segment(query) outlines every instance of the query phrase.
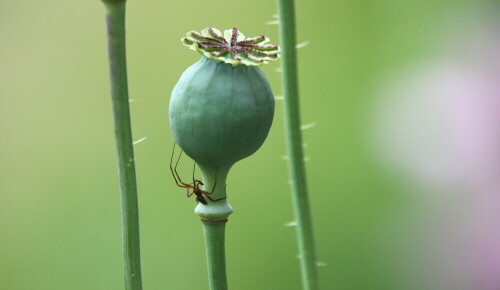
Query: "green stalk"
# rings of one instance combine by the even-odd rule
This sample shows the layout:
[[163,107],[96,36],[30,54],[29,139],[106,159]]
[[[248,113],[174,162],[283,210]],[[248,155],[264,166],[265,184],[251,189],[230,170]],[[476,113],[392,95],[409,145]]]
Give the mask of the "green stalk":
[[[201,217],[203,228],[206,250],[208,274],[210,290],[224,290],[228,289],[227,281],[225,257],[225,226],[229,216],[234,211],[226,199],[219,200],[214,202],[207,198],[207,206],[199,203],[195,209],[195,213]],[[226,180],[229,168],[223,168],[217,170],[217,174],[206,168],[200,166],[205,184],[203,190],[211,192],[210,197],[216,200],[226,196]]]
[[125,0],[103,0],[106,17],[110,73],[112,102],[118,159],[122,212],[122,236],[124,260],[124,276],[126,289],[138,290],[142,288],[142,283],[140,261],[140,250],[138,204],[133,145],[129,105],[126,63],[125,38]]
[[225,237],[225,223],[211,223],[203,222],[203,229],[204,233],[208,268],[209,284],[211,290],[224,290],[228,289],[227,282],[225,260],[225,245],[224,241]]
[[292,192],[294,208],[297,224],[297,231],[302,278],[303,289],[310,290],[319,289],[312,224],[306,179],[302,143],[299,100],[296,47],[296,37],[294,4],[293,0],[278,0],[278,4],[280,24],[280,36],[282,52],[282,68],[285,114],[285,123],[289,161],[290,172],[292,184]]

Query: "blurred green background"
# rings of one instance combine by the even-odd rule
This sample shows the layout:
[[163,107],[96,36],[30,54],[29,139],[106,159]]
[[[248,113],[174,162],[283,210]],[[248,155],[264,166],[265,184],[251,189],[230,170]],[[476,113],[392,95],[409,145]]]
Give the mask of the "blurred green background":
[[[113,134],[103,7],[100,1],[0,1],[0,289],[123,289],[119,198],[116,154]],[[374,130],[370,125],[378,99],[381,80],[443,53],[447,37],[468,27],[496,2],[459,0],[424,1],[376,0],[319,0],[296,2],[299,42],[309,41],[309,45],[299,50],[300,87],[303,124],[315,123],[314,127],[303,131],[308,161],[307,168],[318,260],[326,265],[319,268],[322,289],[432,289],[440,279],[432,267],[420,258],[419,241],[412,227],[431,210],[422,196],[407,194],[413,189],[402,176],[390,171],[378,159],[372,147]],[[168,123],[168,105],[171,90],[184,70],[200,58],[198,54],[185,48],[179,40],[187,31],[213,27],[224,29],[238,27],[246,36],[267,35],[273,43],[279,43],[278,26],[265,24],[273,19],[276,10],[274,1],[134,1],[127,3],[127,42],[129,81],[134,139],[148,138],[135,146],[139,193],[144,289],[207,289],[205,253],[200,222],[193,212],[195,200],[186,198],[183,190],[176,188],[168,168],[173,140]],[[227,264],[230,289],[301,289],[294,228],[284,226],[293,219],[285,151],[282,102],[278,100],[274,123],[267,141],[255,155],[238,163],[230,173],[227,189],[229,200],[235,210],[227,226]],[[278,62],[263,67],[277,96],[282,94]],[[181,174],[189,176],[192,162],[187,158],[181,160]]]

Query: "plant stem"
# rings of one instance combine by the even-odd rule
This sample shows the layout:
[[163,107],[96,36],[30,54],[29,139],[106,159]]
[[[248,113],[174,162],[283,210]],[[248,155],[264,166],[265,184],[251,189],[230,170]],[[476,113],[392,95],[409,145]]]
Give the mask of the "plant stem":
[[209,284],[211,290],[224,290],[228,289],[227,282],[225,260],[225,222],[221,223],[209,223],[203,222],[203,229],[204,233],[208,268]]
[[129,106],[126,64],[125,37],[125,0],[103,0],[106,14],[109,61],[111,85],[111,92],[119,170],[119,178],[121,194],[122,216],[122,236],[124,260],[124,273],[126,289],[138,290],[142,288],[142,284],[140,260],[140,250],[138,204],[134,157]]
[[[201,217],[203,228],[206,250],[209,285],[211,290],[228,290],[227,281],[225,259],[225,225],[228,219],[229,215],[234,211],[226,199],[219,200],[214,202],[209,199],[207,206],[199,202],[195,209],[195,213]],[[230,168],[221,168],[213,170],[206,167],[200,166],[202,172],[204,184],[203,190],[210,192],[214,191],[209,195],[216,200],[226,196],[226,178]]]
[[285,121],[286,132],[290,172],[292,183],[292,191],[293,201],[297,224],[297,231],[302,277],[303,289],[310,290],[319,289],[312,224],[306,179],[302,143],[299,102],[296,48],[296,37],[294,4],[293,0],[278,0],[278,5],[280,24],[280,35],[282,51],[282,76],[284,93]]

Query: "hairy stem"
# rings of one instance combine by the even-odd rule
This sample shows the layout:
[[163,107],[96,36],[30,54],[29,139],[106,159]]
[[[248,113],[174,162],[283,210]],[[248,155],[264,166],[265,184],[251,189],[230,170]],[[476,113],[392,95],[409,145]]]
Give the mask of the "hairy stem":
[[296,37],[294,4],[293,0],[278,0],[278,5],[280,24],[280,34],[282,53],[282,70],[284,95],[285,117],[285,123],[290,172],[292,183],[292,193],[295,213],[297,224],[297,231],[302,278],[303,288],[307,290],[319,289],[311,215],[306,180],[300,123],[299,99],[297,65],[296,48]]
[[116,144],[118,159],[122,212],[122,236],[124,260],[124,272],[126,289],[137,290],[142,288],[142,284],[140,260],[140,250],[138,204],[133,145],[129,107],[125,44],[125,0],[103,0],[106,16],[109,60],[112,103],[114,120]]

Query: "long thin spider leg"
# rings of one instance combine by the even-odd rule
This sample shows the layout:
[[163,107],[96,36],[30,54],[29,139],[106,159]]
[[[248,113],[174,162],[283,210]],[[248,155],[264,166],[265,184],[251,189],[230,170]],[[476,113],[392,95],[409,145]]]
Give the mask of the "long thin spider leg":
[[196,162],[194,162],[193,167],[193,171],[192,175],[193,185],[195,182],[195,172]]
[[[210,196],[205,194],[205,197],[209,199],[214,202],[216,202],[220,200],[226,199],[227,197],[226,193],[226,189],[224,186],[224,197],[223,197],[216,199],[211,198]],[[227,187],[227,184],[226,185]]]
[[174,178],[175,182],[177,186],[182,187],[185,185],[183,184],[181,185],[178,180],[175,174],[174,173],[174,168],[173,170],[172,165],[175,149],[175,147],[176,143],[174,142],[171,158],[170,163],[170,168],[172,175]]
[[214,185],[211,192],[210,193],[211,195],[214,191],[217,183],[217,168],[215,172],[215,178],[214,176],[215,180]]
[[205,193],[205,197],[206,197],[213,202],[215,202],[226,199],[227,197],[226,191],[227,183],[225,186],[224,193],[224,197],[218,199],[214,199],[210,197],[210,196]]
[[[177,165],[176,163],[175,172],[174,169],[172,167],[172,163],[175,150],[175,147],[176,143],[174,142],[173,148],[170,165],[170,169],[175,182],[176,182],[176,185],[182,188],[187,188],[185,189],[194,188],[189,184],[183,183],[180,179],[176,170]],[[179,179],[179,180],[177,179],[178,177]],[[177,173],[177,178],[176,176]]]
[[207,199],[208,198],[213,202],[215,202],[226,199],[227,197],[226,190],[227,184],[225,187],[225,192],[224,190],[225,194],[224,197],[217,199],[212,199],[210,196],[206,195]]
[[190,186],[188,187],[192,188],[194,187],[190,184],[183,182],[180,177],[177,171],[177,167],[180,160],[181,156],[183,152],[182,149],[177,160],[175,167],[174,166],[174,171],[177,177],[181,184],[183,184],[185,186]]
[[226,199],[227,197],[226,196],[218,199],[214,199],[207,195],[204,196],[207,197],[209,199],[213,202],[215,202]]
[[208,198],[208,195],[212,194],[214,191],[217,184],[217,170],[216,168],[215,176],[215,180],[214,185],[211,192],[203,191],[203,195],[204,193]]

